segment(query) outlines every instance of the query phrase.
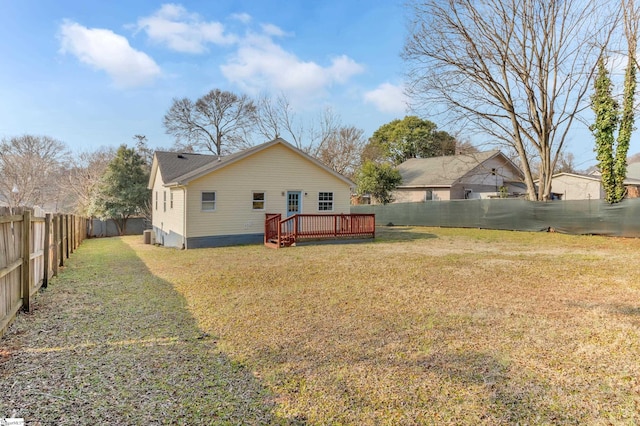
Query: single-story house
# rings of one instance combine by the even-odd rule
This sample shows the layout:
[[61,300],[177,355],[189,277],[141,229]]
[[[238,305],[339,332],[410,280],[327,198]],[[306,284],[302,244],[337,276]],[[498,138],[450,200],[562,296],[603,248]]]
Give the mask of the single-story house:
[[436,200],[475,199],[511,196],[519,196],[525,193],[524,176],[519,167],[498,150],[470,154],[410,159],[400,164],[398,169],[402,177],[402,182],[393,193],[394,202],[418,202]]
[[[573,173],[563,173],[554,174],[552,177],[552,186],[551,191],[554,199],[565,200],[578,200],[601,199],[605,199],[605,192],[601,182],[601,175],[597,172],[589,175]],[[628,197],[633,198],[638,197],[640,185],[640,179],[628,178],[623,182],[627,188]]]
[[148,187],[152,190],[152,224],[156,243],[171,247],[184,248],[198,248],[263,242],[266,213],[278,213],[285,217],[295,214],[350,214],[350,196],[353,182],[282,139],[278,139],[226,156],[221,156],[158,151],[154,155]]
[[627,165],[627,170],[626,177],[629,179],[633,179],[640,180],[640,162],[635,162],[637,163],[632,163]]

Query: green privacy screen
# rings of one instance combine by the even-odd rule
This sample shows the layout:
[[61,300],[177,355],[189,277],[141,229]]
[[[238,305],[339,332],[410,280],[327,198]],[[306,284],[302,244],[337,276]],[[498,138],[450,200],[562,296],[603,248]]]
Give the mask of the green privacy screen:
[[546,231],[551,228],[558,232],[573,234],[587,234],[632,237],[640,237],[640,199],[626,199],[621,203],[611,205],[601,200],[558,201],[548,202],[535,202],[517,199],[484,199],[478,200],[431,201],[417,203],[402,203],[383,205],[363,205],[351,207],[351,213],[375,213],[377,225],[398,225],[477,228],[528,231]]

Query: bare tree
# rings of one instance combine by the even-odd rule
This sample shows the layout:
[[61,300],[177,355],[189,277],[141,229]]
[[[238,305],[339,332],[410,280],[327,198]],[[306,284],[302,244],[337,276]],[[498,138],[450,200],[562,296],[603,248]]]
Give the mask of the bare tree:
[[167,133],[173,135],[178,142],[190,144],[194,149],[212,152],[217,155],[228,153],[250,146],[248,134],[255,124],[257,110],[254,102],[245,95],[237,95],[231,92],[214,89],[194,102],[188,98],[174,99],[171,107],[164,117],[163,124]]
[[59,178],[66,165],[69,154],[64,143],[48,136],[22,135],[24,136],[3,139],[0,144],[0,195],[10,207],[21,206],[34,206],[47,207],[51,204],[57,204],[60,193],[59,186]]
[[350,178],[354,178],[356,170],[360,165],[363,150],[366,142],[363,136],[364,131],[352,126],[350,127],[342,127],[335,131],[319,149],[316,154],[317,159],[335,171]]
[[302,123],[297,117],[287,97],[283,94],[273,98],[264,93],[258,100],[257,129],[259,134],[267,140],[279,138],[283,138],[287,140],[297,147],[303,150],[303,141],[304,127]]
[[[592,0],[487,0],[480,2],[469,0],[425,0],[412,3],[413,22],[403,55],[409,66],[409,93],[417,109],[438,104],[450,118],[490,137],[517,153],[524,173],[529,199],[549,200],[552,175],[571,126],[587,106],[587,92],[597,64],[614,30],[619,14],[610,3]],[[539,161],[539,192],[534,183],[531,161]]]
[[75,212],[82,215],[88,216],[96,194],[96,189],[102,178],[108,165],[115,156],[115,149],[103,147],[93,152],[82,152],[74,159],[74,163],[68,172],[68,185],[76,200]]
[[315,157],[322,148],[342,126],[340,117],[330,108],[324,109],[317,119],[308,121],[306,125],[295,112],[287,97],[283,93],[275,98],[265,95],[261,96],[258,102],[257,129],[259,134],[267,140],[271,140],[279,137],[288,141],[298,148]]

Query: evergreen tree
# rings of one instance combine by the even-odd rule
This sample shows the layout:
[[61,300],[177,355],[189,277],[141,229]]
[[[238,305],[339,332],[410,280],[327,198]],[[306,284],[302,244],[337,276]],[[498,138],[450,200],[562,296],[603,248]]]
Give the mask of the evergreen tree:
[[92,213],[102,219],[113,219],[117,226],[120,236],[125,234],[127,221],[130,217],[141,214],[150,196],[150,191],[147,187],[149,176],[144,160],[135,150],[122,145],[118,150],[114,159],[110,162],[94,197]]

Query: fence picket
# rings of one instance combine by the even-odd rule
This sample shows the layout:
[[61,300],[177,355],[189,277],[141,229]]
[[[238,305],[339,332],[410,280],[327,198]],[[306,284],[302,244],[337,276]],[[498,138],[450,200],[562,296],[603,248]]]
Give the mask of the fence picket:
[[[0,210],[0,338],[21,308],[28,312],[32,296],[42,286],[46,286],[50,278],[58,274],[59,268],[85,238],[86,226],[86,219],[77,217],[75,215],[47,214],[43,217],[32,215],[31,210],[25,209],[17,213]],[[69,231],[73,232],[73,241],[69,240]]]

